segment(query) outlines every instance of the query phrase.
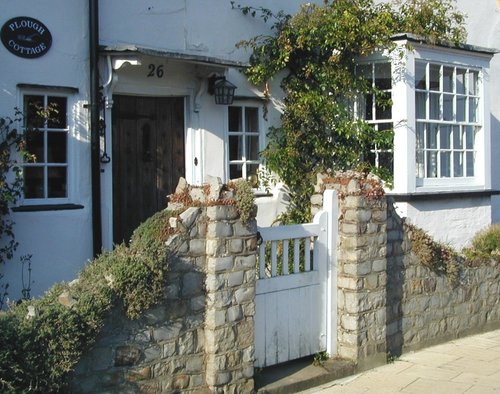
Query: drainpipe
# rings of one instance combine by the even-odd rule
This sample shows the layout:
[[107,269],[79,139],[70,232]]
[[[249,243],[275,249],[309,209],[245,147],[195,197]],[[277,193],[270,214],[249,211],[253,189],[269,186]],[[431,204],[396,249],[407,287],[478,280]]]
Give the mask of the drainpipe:
[[100,167],[100,149],[99,126],[99,118],[100,114],[99,107],[99,84],[98,61],[99,27],[98,0],[89,0],[89,55],[90,77],[90,97],[89,101],[90,111],[91,167],[92,197],[92,207],[93,251],[94,257],[100,253],[102,248],[101,207]]

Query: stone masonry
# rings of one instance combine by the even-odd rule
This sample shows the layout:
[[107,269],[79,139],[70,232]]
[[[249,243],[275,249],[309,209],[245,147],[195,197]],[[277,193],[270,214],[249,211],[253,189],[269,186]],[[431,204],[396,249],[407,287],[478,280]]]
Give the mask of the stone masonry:
[[437,274],[420,263],[414,254],[404,221],[394,211],[392,200],[381,193],[380,185],[375,179],[351,172],[328,176],[318,176],[316,191],[311,200],[313,213],[321,207],[323,190],[335,189],[339,196],[338,289],[338,355],[356,361],[360,369],[385,362],[386,356],[398,356],[403,352],[428,346],[466,335],[500,327],[500,265],[492,260],[477,267],[462,267],[458,284],[451,285],[446,276]]
[[184,231],[168,239],[169,249],[178,251],[171,255],[164,302],[146,312],[138,320],[130,321],[119,306],[112,311],[94,347],[79,362],[72,381],[72,392],[141,393],[247,393],[253,391],[253,348],[256,241],[256,225],[254,219],[248,224],[242,223],[234,206],[211,206],[206,208],[189,208],[171,223]]
[[354,360],[360,368],[367,368],[385,361],[386,357],[386,242],[386,199],[370,199],[360,193],[363,187],[359,179],[346,177],[340,182],[333,183],[326,177],[318,177],[317,193],[313,197],[313,211],[322,205],[322,192],[326,189],[335,189],[339,197],[339,226],[337,284],[337,346],[338,356]]

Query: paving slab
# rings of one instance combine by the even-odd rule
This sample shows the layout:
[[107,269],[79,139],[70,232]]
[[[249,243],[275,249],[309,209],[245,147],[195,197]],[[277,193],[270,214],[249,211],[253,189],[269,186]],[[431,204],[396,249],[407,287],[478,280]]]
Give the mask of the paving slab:
[[405,354],[392,363],[360,373],[301,391],[286,391],[287,393],[322,394],[344,393],[348,394],[365,393],[408,393],[419,394],[436,393],[443,394],[450,393],[477,394],[500,393],[500,329],[490,332],[454,340],[447,343]]

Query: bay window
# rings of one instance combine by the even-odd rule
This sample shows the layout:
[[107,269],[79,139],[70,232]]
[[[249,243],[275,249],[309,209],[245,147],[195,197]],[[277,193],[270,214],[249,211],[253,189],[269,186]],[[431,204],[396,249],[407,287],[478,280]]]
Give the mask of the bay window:
[[[386,51],[359,61],[358,71],[371,85],[379,90],[379,95],[366,95],[358,105],[357,113],[377,130],[394,129],[393,158],[388,156],[391,152],[390,147],[380,147],[375,145],[371,151],[372,164],[392,167],[394,175],[393,193],[413,193],[488,189],[491,185],[490,119],[488,93],[489,63],[494,51],[488,49],[464,45],[457,47],[436,46],[428,45],[410,35],[402,34],[395,39],[397,46],[392,52]],[[391,97],[392,108],[385,108],[378,103]]]

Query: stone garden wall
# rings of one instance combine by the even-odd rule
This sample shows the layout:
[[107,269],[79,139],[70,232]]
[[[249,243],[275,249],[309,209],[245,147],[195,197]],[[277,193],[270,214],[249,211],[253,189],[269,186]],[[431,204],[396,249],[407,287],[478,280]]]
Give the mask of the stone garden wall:
[[[421,264],[413,252],[408,228],[394,210],[391,199],[385,196],[377,180],[354,173],[344,173],[335,177],[319,176],[315,194],[312,198],[314,212],[322,205],[322,194],[325,189],[336,189],[339,195],[338,287],[338,355],[355,360],[361,369],[384,362],[387,355],[397,356],[404,352],[446,341],[457,337],[500,327],[500,264],[492,262],[483,264],[477,267],[461,267],[457,284],[450,284],[446,275],[439,275]],[[444,222],[443,231],[447,230]]]
[[[80,360],[73,378],[72,392],[143,393],[251,393],[254,388],[254,329],[257,244],[255,219],[244,225],[232,204],[189,208],[170,223],[180,231],[167,241],[171,255],[163,303],[146,312],[137,320],[129,320],[119,306],[113,310],[93,349]],[[396,356],[404,352],[472,333],[500,327],[500,266],[491,262],[475,267],[463,267],[455,284],[451,285],[445,275],[438,275],[420,263],[413,252],[407,226],[397,215],[377,179],[350,172],[330,177],[318,177],[315,194],[312,198],[313,212],[321,209],[324,189],[336,189],[339,199],[339,227],[337,257],[337,356],[355,361],[360,370],[386,362],[388,354]],[[202,196],[209,188],[191,190]]]
[[190,208],[171,224],[183,230],[169,239],[169,249],[177,251],[171,255],[164,302],[143,314],[141,318],[133,321],[128,319],[119,307],[112,311],[93,349],[85,355],[78,365],[73,380],[72,392],[143,393],[195,393],[248,393],[253,391],[254,317],[256,227],[255,220],[243,225],[234,206],[212,206],[205,208]]

